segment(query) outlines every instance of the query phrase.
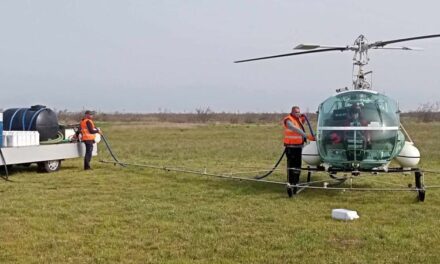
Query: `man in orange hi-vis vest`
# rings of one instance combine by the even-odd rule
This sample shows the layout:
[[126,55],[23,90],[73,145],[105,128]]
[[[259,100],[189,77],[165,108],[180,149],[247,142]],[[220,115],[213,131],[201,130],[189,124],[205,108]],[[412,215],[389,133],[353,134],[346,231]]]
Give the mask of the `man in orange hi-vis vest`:
[[[287,161],[287,179],[290,185],[294,185],[298,184],[300,176],[301,170],[300,171],[302,160],[302,149],[306,139],[313,141],[316,139],[311,135],[307,135],[304,128],[305,116],[300,112],[300,108],[297,106],[293,106],[290,114],[283,119],[284,135],[284,142],[285,150]],[[289,197],[296,193],[298,189],[296,186],[292,188],[287,188],[288,193]]]
[[84,158],[84,170],[89,170],[91,169],[90,164],[92,156],[93,149],[93,145],[95,142],[95,134],[97,133],[101,133],[100,129],[96,128],[93,121],[92,121],[94,113],[95,112],[87,110],[83,119],[82,119],[80,123],[81,141],[84,142],[86,150]]

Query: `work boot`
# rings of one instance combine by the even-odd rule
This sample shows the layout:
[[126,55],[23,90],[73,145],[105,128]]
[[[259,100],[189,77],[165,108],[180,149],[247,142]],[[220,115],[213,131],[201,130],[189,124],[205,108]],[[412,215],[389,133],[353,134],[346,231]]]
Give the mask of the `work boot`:
[[297,185],[299,182],[300,175],[294,172],[289,172],[288,179],[289,183],[291,186],[289,186],[287,191],[289,196],[290,197],[291,197],[297,193],[298,189],[298,187],[297,186],[293,186],[294,185]]

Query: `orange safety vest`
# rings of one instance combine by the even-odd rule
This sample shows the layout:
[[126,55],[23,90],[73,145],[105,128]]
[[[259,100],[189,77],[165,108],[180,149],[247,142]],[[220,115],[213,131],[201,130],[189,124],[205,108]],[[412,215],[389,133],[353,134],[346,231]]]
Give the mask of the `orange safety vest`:
[[289,129],[286,123],[289,119],[292,122],[295,127],[304,131],[305,131],[303,126],[300,120],[294,117],[290,114],[283,119],[284,133],[284,145],[301,145],[304,143],[304,139],[302,135]]
[[80,125],[82,137],[81,141],[91,140],[95,140],[95,134],[91,134],[88,129],[87,124],[88,121],[91,122],[93,128],[95,128],[95,126],[92,120],[90,119],[84,118],[83,120],[82,118]]

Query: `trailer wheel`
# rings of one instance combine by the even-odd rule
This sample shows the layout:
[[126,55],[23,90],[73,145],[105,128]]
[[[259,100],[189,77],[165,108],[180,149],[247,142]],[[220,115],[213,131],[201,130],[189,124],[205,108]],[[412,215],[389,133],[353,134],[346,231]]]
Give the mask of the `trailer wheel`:
[[38,168],[40,172],[45,172],[49,173],[53,172],[58,171],[61,166],[61,160],[52,160],[50,161],[39,162],[38,164]]
[[[13,165],[6,165],[6,169],[8,170],[9,173],[12,169]],[[0,167],[0,171],[4,172],[5,170],[5,169],[4,165],[1,165]]]

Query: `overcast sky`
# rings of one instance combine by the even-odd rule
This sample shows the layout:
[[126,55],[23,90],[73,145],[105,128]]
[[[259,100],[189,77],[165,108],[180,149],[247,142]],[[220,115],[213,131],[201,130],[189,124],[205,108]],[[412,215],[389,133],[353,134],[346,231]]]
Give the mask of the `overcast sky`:
[[[358,35],[364,34],[369,42],[440,33],[439,2],[434,0],[426,1],[382,1],[326,0],[264,1],[260,0],[184,1],[128,1],[59,0],[45,1],[0,0],[0,108],[23,107],[35,104],[44,104],[51,108],[72,110],[91,109],[109,112],[155,112],[159,111],[190,112],[200,107],[210,107],[213,111],[244,112],[250,111],[267,112],[287,111],[293,105],[299,105],[305,110],[315,111],[319,103],[334,93],[335,89],[351,85],[352,54],[348,52],[323,53],[238,64],[233,64],[234,60],[292,52],[292,48],[300,43],[314,43],[332,45],[351,45]],[[399,101],[402,111],[414,110],[422,103],[440,101],[440,38],[400,43],[409,46],[422,47],[425,51],[371,51],[369,67],[374,70],[373,87]]]

